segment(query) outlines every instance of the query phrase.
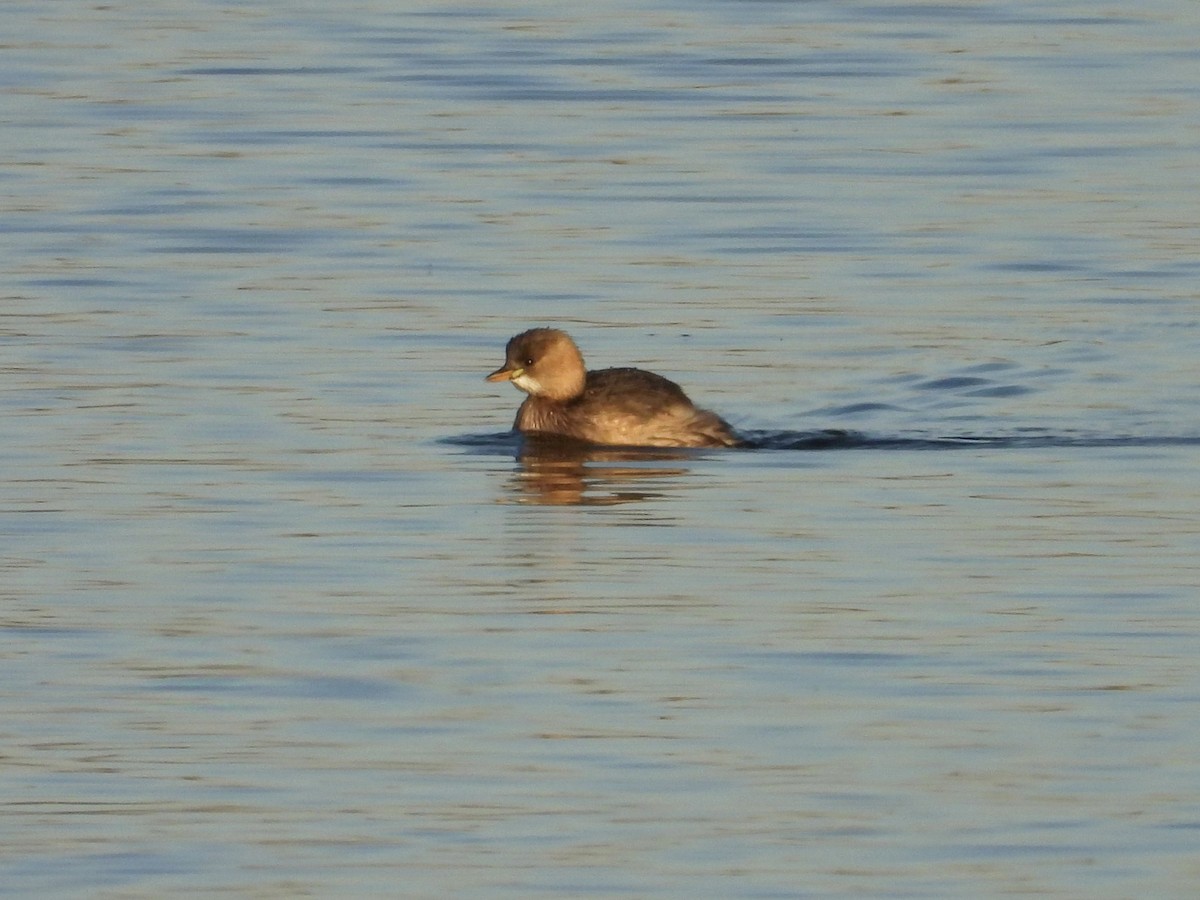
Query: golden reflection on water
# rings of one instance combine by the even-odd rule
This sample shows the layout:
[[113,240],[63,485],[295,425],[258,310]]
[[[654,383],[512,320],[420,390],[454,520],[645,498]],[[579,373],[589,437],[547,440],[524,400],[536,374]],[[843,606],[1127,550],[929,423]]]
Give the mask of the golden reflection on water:
[[686,467],[655,464],[694,458],[689,451],[677,449],[601,447],[564,439],[535,438],[526,440],[517,456],[518,470],[507,484],[510,502],[543,505],[612,505],[645,501],[663,496],[661,491],[649,489],[647,482],[684,475],[689,471]]

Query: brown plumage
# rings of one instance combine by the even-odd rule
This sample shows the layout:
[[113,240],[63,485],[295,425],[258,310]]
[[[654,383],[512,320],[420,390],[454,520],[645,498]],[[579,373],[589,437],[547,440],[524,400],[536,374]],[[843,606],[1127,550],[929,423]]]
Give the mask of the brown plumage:
[[670,447],[712,447],[735,446],[740,443],[731,427],[714,413],[695,407],[679,386],[664,377],[637,368],[615,368],[588,372],[575,342],[565,333],[557,329],[537,328],[516,335],[507,344],[505,365],[486,377],[488,381],[509,381],[529,395],[519,409],[513,427],[526,434],[550,434],[606,445]]

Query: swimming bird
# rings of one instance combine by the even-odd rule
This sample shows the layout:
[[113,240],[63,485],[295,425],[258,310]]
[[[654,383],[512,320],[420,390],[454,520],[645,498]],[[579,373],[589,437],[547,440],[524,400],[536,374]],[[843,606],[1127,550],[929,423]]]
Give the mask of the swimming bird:
[[660,447],[732,447],[741,443],[731,426],[715,413],[696,407],[677,384],[652,372],[629,367],[588,371],[576,343],[563,331],[551,328],[535,328],[512,337],[507,343],[505,365],[485,377],[490,382],[508,381],[528,395],[517,412],[513,428],[527,435],[553,435],[602,445]]

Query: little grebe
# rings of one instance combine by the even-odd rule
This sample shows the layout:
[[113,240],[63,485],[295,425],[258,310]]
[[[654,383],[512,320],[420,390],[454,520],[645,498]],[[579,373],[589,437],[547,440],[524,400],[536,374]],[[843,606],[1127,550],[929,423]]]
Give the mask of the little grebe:
[[737,446],[740,442],[731,427],[714,413],[695,407],[679,386],[660,375],[634,368],[614,368],[587,372],[580,350],[565,332],[549,328],[536,328],[514,336],[507,344],[505,365],[485,378],[490,382],[509,381],[529,395],[518,409],[514,427],[524,433],[550,434],[605,445],[656,447],[714,447]]

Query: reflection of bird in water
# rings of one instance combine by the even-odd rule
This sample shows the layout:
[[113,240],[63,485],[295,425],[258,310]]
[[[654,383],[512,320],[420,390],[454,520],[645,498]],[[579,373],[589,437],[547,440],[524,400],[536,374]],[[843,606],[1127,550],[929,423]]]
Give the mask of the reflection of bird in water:
[[510,485],[518,502],[542,505],[614,505],[644,501],[662,496],[661,483],[655,484],[655,479],[667,479],[688,474],[688,468],[668,465],[673,461],[684,461],[690,457],[682,450],[619,448],[602,448],[577,441],[534,435],[524,443],[518,456],[520,470]]
[[741,443],[731,427],[715,413],[695,407],[679,386],[664,377],[637,368],[615,368],[587,372],[581,353],[568,334],[556,329],[536,328],[514,336],[507,344],[505,365],[486,377],[490,382],[507,380],[529,395],[519,409],[513,427],[525,434],[552,434],[600,445],[658,447],[730,447]]

